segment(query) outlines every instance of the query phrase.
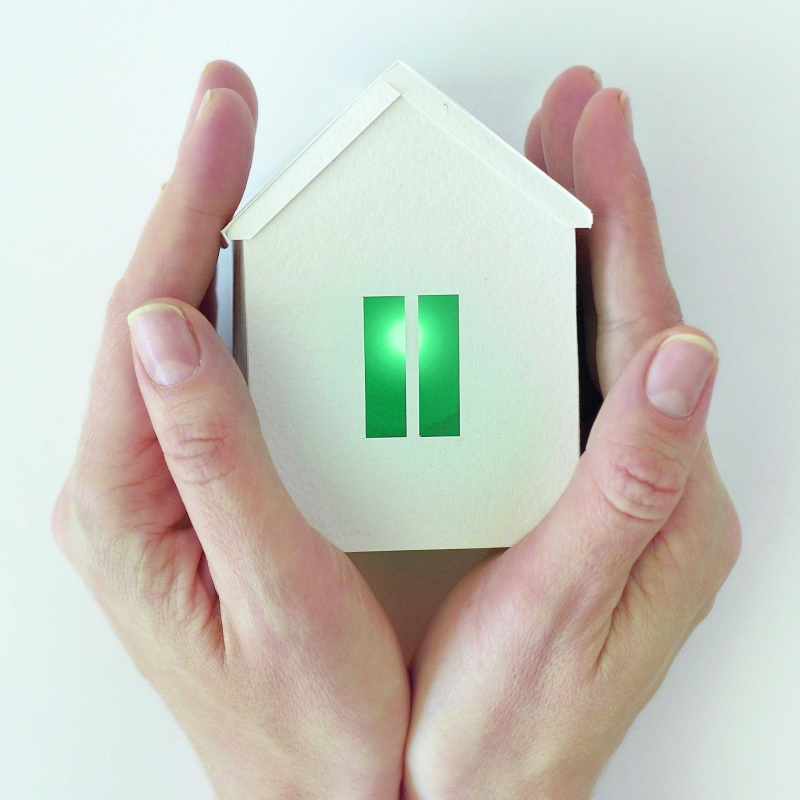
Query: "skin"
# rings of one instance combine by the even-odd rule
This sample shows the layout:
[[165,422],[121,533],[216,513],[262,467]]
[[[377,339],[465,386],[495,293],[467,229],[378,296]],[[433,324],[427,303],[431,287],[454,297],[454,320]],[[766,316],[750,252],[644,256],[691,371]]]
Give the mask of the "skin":
[[[244,380],[212,326],[198,310],[215,270],[220,230],[231,218],[242,196],[251,162],[258,103],[251,82],[236,65],[216,60],[202,73],[170,180],[164,185],[132,259],[109,303],[77,456],[53,511],[53,535],[102,606],[138,667],[161,693],[197,749],[220,798],[460,798],[583,798],[693,629],[706,615],[739,554],[741,534],[735,511],[716,470],[704,430],[716,363],[692,414],[677,419],[660,414],[645,397],[645,376],[659,346],[672,333],[706,334],[685,324],[665,269],[653,204],[619,89],[601,89],[591,69],[574,66],[555,79],[528,129],[525,155],[594,210],[594,227],[578,237],[578,284],[583,311],[582,422],[589,439],[572,481],[547,517],[510,549],[491,554],[463,577],[437,610],[406,667],[419,626],[405,624],[400,641],[390,620],[407,619],[416,598],[409,591],[384,610],[353,561],[304,520],[277,476]],[[181,309],[200,352],[200,364],[188,378],[168,388],[152,382],[130,341],[127,314],[156,299]],[[215,90],[194,122],[208,88]]]

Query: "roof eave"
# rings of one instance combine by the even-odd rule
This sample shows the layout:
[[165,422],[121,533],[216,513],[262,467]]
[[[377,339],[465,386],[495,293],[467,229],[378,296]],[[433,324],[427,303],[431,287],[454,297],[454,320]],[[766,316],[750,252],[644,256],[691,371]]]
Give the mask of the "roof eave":
[[439,125],[563,225],[574,228],[589,228],[592,224],[592,213],[586,206],[487,127],[403,62],[396,61],[349,105],[243,207],[221,231],[221,237],[226,246],[234,240],[251,239],[261,230],[377,118],[401,97]]

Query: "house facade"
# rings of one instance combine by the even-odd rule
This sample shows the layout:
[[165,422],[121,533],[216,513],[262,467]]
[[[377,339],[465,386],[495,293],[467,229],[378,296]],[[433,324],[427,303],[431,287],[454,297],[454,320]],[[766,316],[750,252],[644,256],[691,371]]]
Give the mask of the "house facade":
[[277,471],[308,521],[344,551],[503,547],[515,543],[542,518],[566,486],[579,456],[578,377],[575,280],[575,227],[590,227],[592,214],[569,193],[404,64],[396,62],[232,219],[222,235],[234,248],[236,357],[246,374]]

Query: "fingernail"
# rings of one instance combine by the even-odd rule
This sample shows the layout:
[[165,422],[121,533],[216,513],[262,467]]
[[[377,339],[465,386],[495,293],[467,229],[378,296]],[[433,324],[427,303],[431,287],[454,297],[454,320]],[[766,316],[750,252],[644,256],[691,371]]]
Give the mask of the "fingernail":
[[134,346],[145,369],[153,382],[162,386],[172,386],[184,380],[194,373],[200,363],[200,350],[183,312],[178,307],[164,303],[153,303],[139,308],[130,313],[127,318]]
[[212,89],[208,89],[204,95],[195,118],[195,124],[197,123],[205,109],[208,105],[211,99],[213,91]]
[[602,88],[602,80],[600,75],[595,70],[592,74],[592,77],[595,83],[598,88]]
[[630,133],[633,135],[633,122],[630,98],[630,96],[627,91],[623,91],[620,95],[619,100],[622,111],[624,117]]
[[717,351],[713,344],[704,337],[689,333],[673,334],[663,341],[652,360],[646,379],[646,394],[651,404],[661,413],[676,419],[688,417],[693,413],[701,393],[717,359]]

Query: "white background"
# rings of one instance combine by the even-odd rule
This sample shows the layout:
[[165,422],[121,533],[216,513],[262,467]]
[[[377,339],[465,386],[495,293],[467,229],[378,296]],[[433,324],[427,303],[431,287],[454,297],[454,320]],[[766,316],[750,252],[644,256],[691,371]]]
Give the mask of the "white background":
[[0,563],[0,797],[70,800],[212,798],[212,792],[192,749],[155,692],[138,674],[101,613],[50,538],[50,510],[74,455],[106,300],[129,258],[149,210],[169,174],[199,72],[214,57],[235,60],[251,75],[260,97],[260,124],[248,198],[391,62],[400,57],[520,150],[527,122],[552,78],[571,64],[585,63],[631,94],[636,134],[652,182],[669,266],[687,321],[708,331],[720,346],[721,364],[708,428],[717,463],[740,514],[745,538],[740,559],[710,615],[687,642],[658,694],[639,717],[602,776],[594,797],[604,800],[795,800],[800,794],[800,629],[799,440],[797,418],[800,273],[797,253],[800,114],[797,62],[798,10],[790,0],[723,4],[710,0],[559,2],[416,0],[412,3],[296,0],[284,3],[141,0],[128,6],[99,0],[20,4],[4,11],[0,39],[0,222],[2,237],[2,422],[0,472],[3,517]]

